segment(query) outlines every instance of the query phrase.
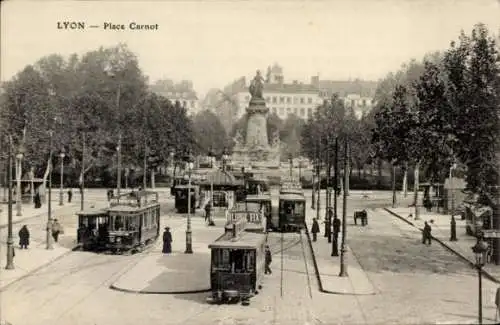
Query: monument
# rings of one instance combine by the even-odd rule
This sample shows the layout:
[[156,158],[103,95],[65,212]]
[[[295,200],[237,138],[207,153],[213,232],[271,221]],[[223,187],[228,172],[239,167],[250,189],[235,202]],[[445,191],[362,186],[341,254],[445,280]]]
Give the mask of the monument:
[[272,135],[272,145],[269,144],[267,129],[267,115],[269,110],[266,106],[265,100],[263,96],[264,79],[258,70],[250,85],[249,90],[251,97],[249,105],[246,109],[248,117],[246,129],[246,137],[244,140],[239,130],[234,138],[235,144],[233,149],[232,162],[234,167],[247,167],[249,166],[257,168],[277,168],[280,164],[280,141],[278,132]]

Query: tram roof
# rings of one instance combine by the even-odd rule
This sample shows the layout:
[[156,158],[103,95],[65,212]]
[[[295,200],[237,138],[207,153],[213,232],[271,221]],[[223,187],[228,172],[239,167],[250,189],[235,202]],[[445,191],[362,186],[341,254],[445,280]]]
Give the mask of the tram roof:
[[152,206],[159,205],[159,203],[155,202],[153,203],[149,203],[145,205],[139,206],[133,206],[125,204],[121,205],[116,205],[107,209],[107,211],[112,212],[133,212],[145,209]]
[[302,189],[296,188],[285,188],[287,189],[282,189],[280,190],[280,194],[284,195],[285,194],[295,194],[304,195],[304,191]]
[[279,200],[283,200],[298,201],[305,201],[305,198],[303,194],[289,193],[284,193],[286,194],[282,194],[279,196]]
[[262,243],[266,241],[266,235],[263,233],[249,232],[243,231],[239,233],[235,238],[230,230],[222,236],[210,245],[209,243],[209,248],[213,249],[214,248],[250,249],[257,249]]
[[245,200],[248,201],[258,201],[271,200],[271,195],[269,194],[262,194],[258,195],[247,195]]
[[99,215],[106,214],[108,209],[107,208],[103,208],[97,209],[93,208],[95,209],[88,209],[81,211],[76,212],[76,215],[81,216],[95,216]]

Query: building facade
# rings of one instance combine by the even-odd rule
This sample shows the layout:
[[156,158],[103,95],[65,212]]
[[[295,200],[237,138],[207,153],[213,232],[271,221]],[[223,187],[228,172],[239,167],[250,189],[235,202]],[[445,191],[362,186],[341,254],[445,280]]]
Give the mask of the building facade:
[[193,115],[197,114],[200,110],[200,105],[198,97],[196,92],[194,91],[192,82],[190,81],[184,80],[179,83],[175,83],[171,80],[166,79],[157,81],[154,85],[150,85],[150,90],[154,93],[162,96],[166,98],[173,104],[177,101],[179,101],[181,105],[187,109],[188,115]]
[[[338,94],[347,107],[352,107],[359,119],[364,113],[366,113],[374,106],[373,97],[377,83],[375,82],[355,80],[353,81],[342,81],[320,80],[318,76],[312,76],[309,83],[303,83],[296,80],[286,84],[282,67],[276,64],[271,67],[268,67],[265,77],[266,80],[263,91],[265,100],[270,113],[274,113],[282,119],[286,119],[290,114],[294,114],[299,117],[305,120],[311,117],[316,108],[325,101],[329,101],[334,94]],[[216,108],[218,110],[230,110],[227,116],[232,116],[233,123],[245,114],[251,97],[248,91],[249,81],[245,77],[241,77],[225,87],[221,92],[223,97],[224,104]]]

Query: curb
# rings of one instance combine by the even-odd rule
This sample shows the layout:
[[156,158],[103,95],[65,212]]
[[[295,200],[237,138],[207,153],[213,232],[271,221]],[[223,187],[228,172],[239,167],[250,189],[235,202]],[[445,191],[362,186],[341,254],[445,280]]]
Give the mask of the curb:
[[49,261],[48,262],[41,265],[28,272],[15,280],[6,285],[1,288],[0,287],[0,292],[2,292],[6,290],[11,286],[20,281],[31,276],[35,273],[53,263],[61,259],[74,252],[80,246],[75,246],[74,248],[70,249],[66,252]]
[[308,226],[306,222],[304,222],[305,227],[305,231],[311,255],[312,256],[315,273],[319,289],[319,291],[325,293],[330,293],[326,291],[325,291],[323,287],[321,278],[314,250],[312,246],[311,238],[309,233]]
[[[440,239],[435,237],[431,235],[431,238],[442,245],[444,247],[459,257],[471,266],[475,268],[475,264],[466,257],[454,249],[452,248]],[[418,227],[410,221],[405,219],[405,218],[392,211],[388,208],[383,208],[385,211],[412,226],[417,229],[421,232],[424,230]],[[483,268],[482,267],[481,271],[483,275],[491,281],[500,284],[500,280],[499,280],[495,277],[489,273]]]
[[194,290],[172,291],[162,291],[136,290],[120,288],[112,284],[108,287],[113,290],[126,293],[145,294],[152,294],[156,295],[165,294],[189,294],[206,293],[211,291],[211,289],[202,289]]

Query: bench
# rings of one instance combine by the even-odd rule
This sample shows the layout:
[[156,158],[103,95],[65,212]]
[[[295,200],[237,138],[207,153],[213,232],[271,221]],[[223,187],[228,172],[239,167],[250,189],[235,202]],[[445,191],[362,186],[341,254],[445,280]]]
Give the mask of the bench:
[[357,224],[357,220],[358,218],[361,219],[361,225],[364,226],[368,224],[368,216],[366,210],[361,210],[363,211],[355,211],[354,214],[354,221],[356,226]]

